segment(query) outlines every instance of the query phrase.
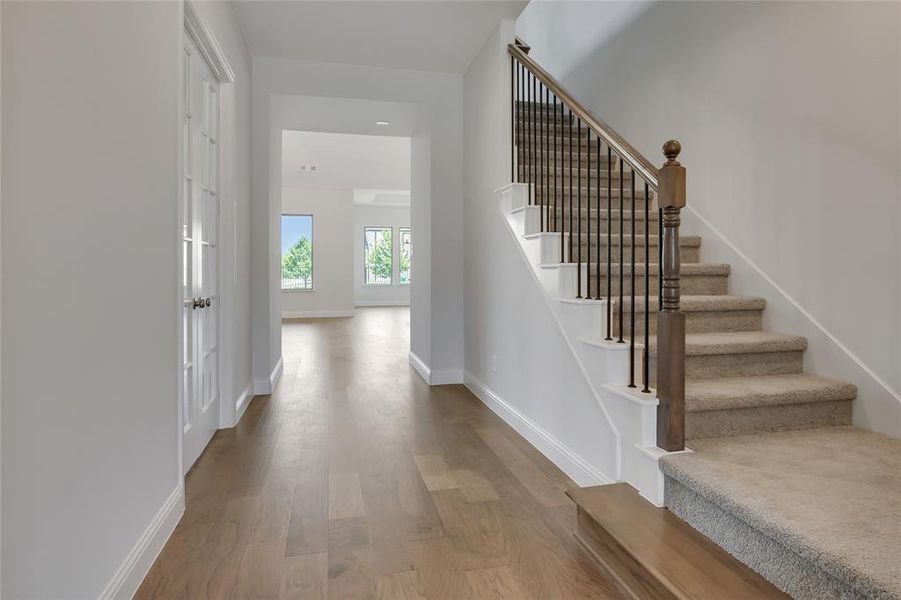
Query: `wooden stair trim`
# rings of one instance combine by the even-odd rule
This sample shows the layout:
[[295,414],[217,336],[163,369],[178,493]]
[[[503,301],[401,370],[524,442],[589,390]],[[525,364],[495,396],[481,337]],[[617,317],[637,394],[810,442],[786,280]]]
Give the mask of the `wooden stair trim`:
[[726,598],[731,600],[770,598],[787,599],[787,595],[666,509],[654,507],[626,482],[586,488],[573,488],[565,492],[578,506],[577,538],[595,562],[611,575],[627,597],[656,600]]

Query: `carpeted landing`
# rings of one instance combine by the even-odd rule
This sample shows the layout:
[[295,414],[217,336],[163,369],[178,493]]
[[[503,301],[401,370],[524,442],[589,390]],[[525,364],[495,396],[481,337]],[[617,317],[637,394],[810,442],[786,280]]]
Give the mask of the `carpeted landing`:
[[901,598],[901,441],[851,427],[826,428],[697,440],[690,444],[694,452],[669,455],[661,461],[666,480],[666,505],[677,515],[795,598],[813,599],[836,598]]

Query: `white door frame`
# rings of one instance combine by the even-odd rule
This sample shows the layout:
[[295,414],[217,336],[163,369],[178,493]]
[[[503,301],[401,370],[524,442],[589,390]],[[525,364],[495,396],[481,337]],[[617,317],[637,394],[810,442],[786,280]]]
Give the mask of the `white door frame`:
[[[185,0],[183,4],[184,16],[183,38],[179,39],[178,58],[179,79],[182,83],[179,87],[178,112],[178,161],[180,173],[184,167],[184,143],[181,116],[184,112],[184,92],[181,88],[185,81],[183,53],[186,39],[191,39],[219,84],[219,134],[221,141],[234,140],[236,134],[234,118],[226,118],[222,106],[225,93],[234,94],[235,74],[212,32],[200,16],[192,0]],[[219,429],[235,425],[236,415],[233,385],[230,377],[234,351],[234,332],[221,327],[223,323],[233,323],[233,303],[235,295],[234,258],[219,251],[218,270],[219,298],[227,297],[229,301],[221,303],[218,313],[218,340]],[[235,188],[233,174],[236,161],[227,153],[235,151],[235,143],[220,143],[218,147],[219,157],[218,188],[220,199],[218,240],[220,244],[228,236],[234,241],[235,231],[222,231],[222,208],[227,203],[231,204],[231,215],[234,216]],[[177,319],[177,370],[179,381],[177,397],[177,464],[179,480],[183,486],[183,411],[182,360],[181,355],[184,342],[181,309]],[[182,258],[182,240],[180,228],[176,227],[176,241],[178,252],[177,279],[175,283],[177,306],[181,307],[184,299],[181,281]],[[180,222],[184,207],[184,188],[180,183],[178,191],[177,214]]]

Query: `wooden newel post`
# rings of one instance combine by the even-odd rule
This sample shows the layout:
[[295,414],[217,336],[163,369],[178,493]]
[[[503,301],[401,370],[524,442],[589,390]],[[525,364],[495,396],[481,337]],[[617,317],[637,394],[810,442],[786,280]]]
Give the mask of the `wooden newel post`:
[[684,451],[685,408],[685,315],[680,310],[680,257],[679,242],[680,210],[685,206],[686,194],[686,169],[676,160],[682,148],[678,141],[670,140],[663,145],[663,152],[667,159],[659,173],[658,205],[662,212],[661,266],[661,305],[658,314],[656,375],[658,404],[657,415],[657,446],[666,451]]

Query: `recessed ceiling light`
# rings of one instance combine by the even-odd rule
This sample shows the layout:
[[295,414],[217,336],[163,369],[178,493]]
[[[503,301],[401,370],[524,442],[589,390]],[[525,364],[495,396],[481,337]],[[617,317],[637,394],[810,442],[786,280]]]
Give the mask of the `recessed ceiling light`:
[[391,124],[389,121],[376,121],[376,125],[383,126],[387,126]]

